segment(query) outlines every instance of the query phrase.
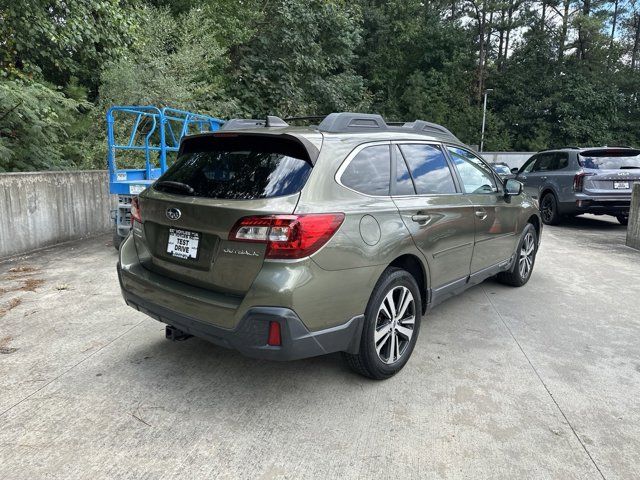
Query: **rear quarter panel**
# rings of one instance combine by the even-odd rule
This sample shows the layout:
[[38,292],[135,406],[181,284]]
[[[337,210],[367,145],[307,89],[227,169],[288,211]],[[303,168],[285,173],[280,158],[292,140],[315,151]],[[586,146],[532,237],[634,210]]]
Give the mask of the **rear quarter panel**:
[[[310,258],[321,269],[326,272],[326,280],[317,277],[317,282],[326,295],[330,292],[336,302],[348,301],[363,306],[361,314],[379,277],[392,261],[404,254],[412,254],[419,258],[425,269],[427,284],[429,276],[428,266],[422,254],[416,247],[400,216],[397,208],[391,197],[373,197],[360,194],[338,184],[335,178],[336,172],[346,157],[361,141],[346,141],[335,137],[324,140],[323,149],[311,175],[301,194],[295,213],[342,212],[346,217],[340,228],[328,243]],[[332,309],[333,305],[325,302],[325,308]],[[338,277],[330,272],[343,272]]]

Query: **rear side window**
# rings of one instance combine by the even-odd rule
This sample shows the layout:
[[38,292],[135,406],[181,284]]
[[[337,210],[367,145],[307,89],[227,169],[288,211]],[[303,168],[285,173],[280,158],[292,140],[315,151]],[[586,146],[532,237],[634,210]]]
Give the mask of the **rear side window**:
[[389,195],[390,179],[390,154],[389,145],[378,145],[363,148],[350,162],[340,178],[341,183],[345,186],[363,194],[378,196],[384,196]]
[[173,193],[220,199],[247,199],[268,198],[298,193],[305,184],[312,169],[312,165],[304,148],[293,140],[279,138],[238,136],[229,138],[201,138],[194,142],[186,143],[183,151],[176,161],[154,185],[154,189]]
[[452,174],[449,168],[445,155],[439,147],[425,144],[407,144],[399,146],[405,159],[414,182],[417,194],[444,194],[456,192]]

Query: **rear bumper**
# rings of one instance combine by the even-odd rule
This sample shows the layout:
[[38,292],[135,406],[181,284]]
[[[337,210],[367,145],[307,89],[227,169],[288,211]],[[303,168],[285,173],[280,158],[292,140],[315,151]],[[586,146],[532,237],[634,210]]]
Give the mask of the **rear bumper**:
[[578,214],[582,213],[605,214],[617,215],[622,214],[628,214],[630,209],[630,197],[592,197],[584,195],[585,196],[577,196],[574,201],[561,204],[561,211],[564,213],[571,213]]
[[[165,324],[170,325],[191,335],[205,339],[217,345],[236,350],[249,357],[280,361],[293,360],[317,356],[340,351],[354,353],[358,352],[364,316],[360,315],[352,318],[344,324],[311,333],[293,310],[281,307],[255,307],[249,308],[234,329],[224,329],[172,310],[145,299],[127,290],[123,285],[121,267],[118,263],[118,275],[124,300],[130,306]],[[274,321],[280,324],[282,346],[267,346],[269,324]]]

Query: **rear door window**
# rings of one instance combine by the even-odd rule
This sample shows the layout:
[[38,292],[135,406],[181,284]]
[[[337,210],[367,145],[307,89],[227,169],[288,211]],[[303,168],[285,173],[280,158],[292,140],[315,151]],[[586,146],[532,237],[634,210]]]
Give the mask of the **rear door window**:
[[555,169],[558,170],[563,169],[567,167],[569,163],[569,156],[567,152],[560,152],[556,153],[556,162]]
[[246,199],[269,198],[293,194],[299,192],[305,184],[312,170],[312,166],[305,149],[295,141],[278,138],[240,136],[233,138],[220,138],[200,139],[196,142],[186,143],[184,150],[176,161],[154,185],[154,189],[172,193],[219,199]]
[[390,145],[375,145],[363,148],[350,162],[340,177],[340,181],[344,186],[363,194],[375,196],[385,196],[389,195],[390,182]]
[[399,146],[403,156],[406,161],[414,183],[417,194],[447,194],[456,192],[455,186],[452,174],[443,151],[439,146],[424,144],[404,144]]

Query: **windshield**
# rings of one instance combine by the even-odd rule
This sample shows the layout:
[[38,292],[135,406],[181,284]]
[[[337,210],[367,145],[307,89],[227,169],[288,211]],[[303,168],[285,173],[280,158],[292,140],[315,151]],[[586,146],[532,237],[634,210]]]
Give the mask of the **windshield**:
[[502,165],[498,165],[494,164],[493,167],[497,173],[502,174],[509,174],[511,173],[509,168],[506,166]]
[[287,195],[299,192],[306,182],[312,168],[303,150],[292,142],[264,137],[247,137],[231,139],[211,137],[205,146],[199,141],[196,147],[187,149],[179,156],[176,162],[154,185],[154,189],[171,193],[219,199],[248,199],[267,198]]
[[607,169],[623,169],[627,168],[631,169],[640,168],[640,151],[631,150],[633,151],[617,152],[605,151],[585,152],[581,153],[579,157],[580,164],[583,168],[604,170]]

